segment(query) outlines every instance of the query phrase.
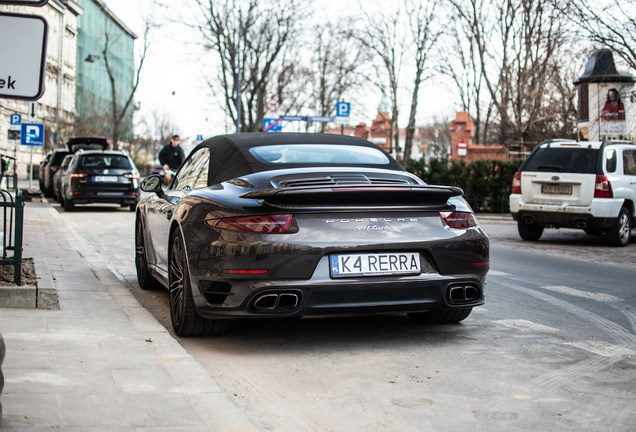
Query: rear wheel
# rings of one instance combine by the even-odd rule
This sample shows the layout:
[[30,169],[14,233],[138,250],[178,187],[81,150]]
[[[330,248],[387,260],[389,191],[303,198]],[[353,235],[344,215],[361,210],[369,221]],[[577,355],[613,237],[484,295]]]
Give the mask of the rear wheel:
[[412,321],[423,324],[448,324],[457,323],[467,318],[470,314],[472,310],[472,306],[467,308],[462,308],[450,310],[445,310],[415,313],[409,313],[407,314]]
[[189,271],[182,234],[180,230],[176,230],[172,237],[169,264],[170,311],[173,328],[176,334],[183,337],[194,336],[219,335],[227,332],[230,327],[229,320],[212,320],[201,317],[196,310],[194,303],[190,281]]
[[136,223],[136,229],[135,233],[136,241],[136,257],[135,262],[138,282],[141,288],[145,290],[152,290],[161,288],[162,286],[157,280],[149,271],[147,261],[145,246],[143,223],[140,217],[138,217]]
[[624,206],[619,213],[619,215],[613,227],[607,231],[607,238],[608,242],[611,246],[624,247],[629,243],[631,236],[631,214]]
[[520,218],[518,221],[518,231],[521,238],[528,241],[535,241],[539,240],[542,235],[544,228],[536,223],[528,224]]
[[72,200],[65,198],[64,198],[63,202],[63,206],[65,211],[69,212],[74,210],[75,206]]

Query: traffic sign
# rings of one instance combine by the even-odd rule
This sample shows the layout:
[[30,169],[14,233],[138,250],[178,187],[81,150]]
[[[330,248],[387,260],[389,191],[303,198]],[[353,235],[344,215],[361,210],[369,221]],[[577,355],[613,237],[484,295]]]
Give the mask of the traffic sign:
[[44,146],[44,124],[38,123],[23,123],[21,126],[21,145],[40,146]]
[[336,116],[339,117],[349,117],[350,115],[350,103],[348,102],[337,102],[336,105]]
[[267,109],[272,112],[275,112],[279,110],[280,106],[280,102],[276,99],[270,99],[267,103]]
[[203,135],[197,135],[196,137],[196,141],[203,141]]
[[308,122],[321,122],[323,123],[332,122],[334,121],[334,117],[324,116],[308,116],[307,119]]
[[33,123],[37,122],[38,118],[38,102],[36,101],[30,101],[29,104],[28,117],[28,122]]
[[10,117],[10,125],[19,125],[22,123],[20,114],[12,114]]
[[14,141],[20,140],[20,135],[21,131],[19,130],[8,130],[8,140],[16,140]]
[[7,5],[23,5],[27,6],[40,7],[46,5],[48,2],[48,0],[0,0],[0,5],[6,4]]
[[268,132],[281,132],[282,130],[282,118],[264,118],[263,121],[263,131]]
[[[0,13],[0,60],[0,98],[7,98],[27,100],[38,100],[45,91],[44,83],[46,63],[46,51],[47,45],[48,23],[43,17],[31,15],[24,15],[9,13]],[[37,6],[36,2],[31,2],[30,5]]]
[[466,142],[462,141],[461,140],[458,144],[458,156],[462,156],[462,157],[467,155],[467,146]]

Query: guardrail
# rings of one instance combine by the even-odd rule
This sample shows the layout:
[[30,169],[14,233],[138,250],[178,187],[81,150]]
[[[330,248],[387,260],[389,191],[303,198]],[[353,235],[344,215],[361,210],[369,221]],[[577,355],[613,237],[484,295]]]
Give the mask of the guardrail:
[[[21,284],[22,247],[23,236],[24,202],[22,191],[18,189],[15,195],[15,199],[10,193],[5,190],[0,190],[0,206],[3,216],[1,237],[2,243],[0,265],[14,265],[14,281],[19,287]],[[10,250],[14,253],[11,255],[7,254]]]

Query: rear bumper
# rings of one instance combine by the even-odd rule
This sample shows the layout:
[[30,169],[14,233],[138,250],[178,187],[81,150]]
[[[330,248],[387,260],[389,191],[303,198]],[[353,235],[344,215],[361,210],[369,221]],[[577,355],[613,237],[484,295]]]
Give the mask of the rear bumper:
[[82,192],[74,191],[68,194],[67,198],[76,204],[89,203],[109,203],[132,204],[136,204],[140,198],[137,191],[115,192]]
[[587,227],[596,227],[602,229],[611,228],[614,224],[617,217],[624,203],[624,199],[612,198],[614,199],[594,198],[589,206],[580,206],[525,203],[521,194],[510,194],[510,205],[512,216],[516,221],[525,217],[531,217],[538,223],[545,226],[551,226],[569,228],[582,228],[581,222],[585,222]]
[[[329,275],[328,259],[323,259],[319,264],[312,279],[304,281],[264,281],[228,279],[223,283],[231,286],[231,293],[225,300],[217,294],[206,295],[205,290],[206,284],[198,280],[193,280],[193,292],[198,312],[204,317],[213,319],[224,318],[256,318],[279,317],[366,315],[385,313],[395,313],[418,312],[478,306],[484,304],[484,293],[485,277],[488,267],[480,267],[479,273],[442,276],[437,273],[429,273],[390,280],[380,277],[341,279],[332,279]],[[297,295],[298,304],[293,307],[268,310],[258,310],[254,305],[263,295]],[[477,298],[457,302],[450,298],[450,288],[469,286],[477,291]],[[215,305],[209,301],[223,302]],[[213,286],[210,291],[219,292]]]

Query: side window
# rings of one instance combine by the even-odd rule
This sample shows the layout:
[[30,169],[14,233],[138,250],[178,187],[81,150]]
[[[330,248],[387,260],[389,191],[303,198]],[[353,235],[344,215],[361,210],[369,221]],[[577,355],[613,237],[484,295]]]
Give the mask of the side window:
[[605,168],[607,173],[612,173],[616,172],[617,162],[617,153],[615,149],[608,149],[605,156],[606,156],[606,164]]
[[202,161],[208,161],[209,149],[204,148],[188,160],[184,164],[181,168],[173,185],[173,189],[179,190],[186,189],[193,189],[201,170]]
[[205,150],[205,154],[201,159],[200,169],[200,173],[194,187],[195,189],[207,187],[208,185],[209,162],[210,158],[209,154],[209,150],[207,148],[202,150]]
[[623,150],[623,169],[625,175],[636,175],[636,150]]

